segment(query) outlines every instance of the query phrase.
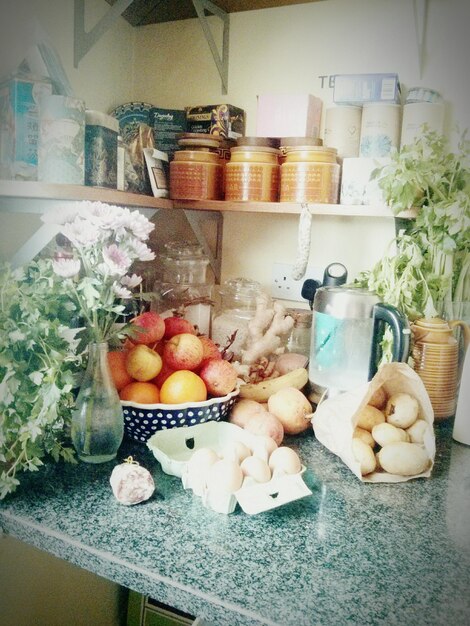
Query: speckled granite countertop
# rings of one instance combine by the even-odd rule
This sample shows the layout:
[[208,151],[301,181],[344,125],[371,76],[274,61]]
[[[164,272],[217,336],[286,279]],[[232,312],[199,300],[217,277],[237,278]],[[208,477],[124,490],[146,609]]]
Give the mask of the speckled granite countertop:
[[239,509],[227,516],[205,509],[200,500],[182,488],[179,478],[165,475],[147,448],[125,443],[120,458],[131,454],[154,474],[158,491],[147,503],[131,507],[122,506],[113,498],[108,479],[114,463],[97,466],[52,465],[37,473],[23,476],[21,488],[0,505],[0,524],[5,532],[104,577],[204,619],[217,626],[256,626],[261,624],[285,626],[370,625],[462,625],[470,623],[470,448],[451,440],[451,423],[436,425],[437,455],[432,477],[395,485],[363,484],[336,458],[316,441],[312,432],[288,440],[288,444],[297,449],[309,469],[304,476],[314,495],[263,514],[248,516]]

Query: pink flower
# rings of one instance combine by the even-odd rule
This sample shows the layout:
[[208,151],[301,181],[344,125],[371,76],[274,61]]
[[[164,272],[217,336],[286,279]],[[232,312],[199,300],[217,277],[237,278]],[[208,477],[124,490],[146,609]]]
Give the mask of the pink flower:
[[113,286],[113,290],[116,296],[122,299],[129,299],[133,296],[130,290],[118,284],[114,284]]
[[128,243],[128,245],[134,255],[141,261],[150,261],[155,259],[155,253],[144,243],[137,239],[131,239]]
[[103,258],[106,265],[110,269],[110,274],[114,275],[122,276],[126,274],[132,262],[128,255],[124,252],[115,244],[112,244],[103,250]]
[[72,259],[60,258],[52,262],[54,271],[57,275],[66,278],[72,278],[78,275],[81,265],[79,260]]
[[131,276],[127,275],[123,276],[121,280],[121,284],[131,289],[141,284],[142,280],[142,277],[135,274]]

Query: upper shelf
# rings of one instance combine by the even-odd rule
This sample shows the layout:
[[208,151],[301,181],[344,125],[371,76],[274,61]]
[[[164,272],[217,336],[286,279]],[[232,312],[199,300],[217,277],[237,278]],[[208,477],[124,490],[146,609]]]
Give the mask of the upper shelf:
[[[132,4],[121,14],[132,26],[137,26],[196,18],[197,13],[192,0],[179,0],[176,2],[173,0],[133,0]],[[212,3],[227,13],[231,13],[251,10],[264,9],[299,4],[303,4],[320,1],[318,0],[212,0]],[[110,5],[114,5],[118,0],[106,0]]]
[[[0,206],[5,210],[21,212],[36,212],[16,202],[9,204],[8,199],[23,200],[86,201],[101,201],[106,203],[153,210],[164,209],[177,209],[201,211],[289,214],[301,214],[301,203],[261,202],[196,201],[186,200],[172,200],[108,189],[75,185],[63,185],[34,182],[12,181],[0,181],[0,197],[3,201]],[[357,217],[379,217],[390,218],[394,217],[390,208],[381,206],[326,204],[310,204],[309,208],[313,214],[318,215]],[[414,209],[400,214],[400,217],[412,219],[417,215]]]

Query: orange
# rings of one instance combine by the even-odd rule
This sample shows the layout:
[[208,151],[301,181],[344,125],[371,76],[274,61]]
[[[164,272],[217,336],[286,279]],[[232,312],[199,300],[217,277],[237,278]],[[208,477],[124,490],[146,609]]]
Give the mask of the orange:
[[134,380],[127,371],[125,364],[127,352],[123,351],[108,351],[108,362],[112,378],[117,390],[119,391]]
[[176,404],[188,402],[199,402],[207,399],[207,390],[204,381],[196,374],[189,370],[178,370],[171,374],[163,383],[160,390],[160,398],[162,403],[167,404]]
[[144,382],[134,381],[125,386],[119,393],[120,399],[134,402],[142,404],[152,404],[160,402],[160,393],[158,387],[152,383],[148,382]]

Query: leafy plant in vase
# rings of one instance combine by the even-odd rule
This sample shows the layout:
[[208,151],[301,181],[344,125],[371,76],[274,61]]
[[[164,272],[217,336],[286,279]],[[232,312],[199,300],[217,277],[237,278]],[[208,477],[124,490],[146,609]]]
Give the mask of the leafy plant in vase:
[[393,241],[383,258],[370,270],[359,275],[356,284],[376,292],[384,301],[399,307],[412,322],[420,317],[442,316],[448,319],[459,319],[463,312],[462,307],[470,301],[470,145],[465,132],[461,135],[456,152],[452,152],[445,137],[423,127],[423,133],[415,143],[402,147],[400,151],[392,150],[390,163],[373,171],[372,177],[376,178],[386,200],[395,215],[414,206],[418,209],[416,220],[408,232],[401,231]]
[[[118,396],[109,376],[106,355],[108,343],[127,334],[127,329],[115,324],[142,279],[129,271],[135,260],[150,261],[155,257],[145,242],[154,226],[138,212],[97,202],[80,202],[46,213],[42,220],[60,225],[60,231],[70,245],[53,259],[45,258],[13,271],[6,263],[0,271],[0,500],[19,486],[18,472],[38,470],[45,457],[74,461],[74,450],[67,444],[71,436],[79,458],[92,462],[100,462],[115,456],[123,435],[122,412]],[[107,418],[97,414],[96,408],[104,409],[104,403],[113,406]],[[83,364],[88,357],[88,366],[83,376]],[[92,354],[100,355],[96,366]],[[79,386],[80,390],[76,398],[74,392]]]

